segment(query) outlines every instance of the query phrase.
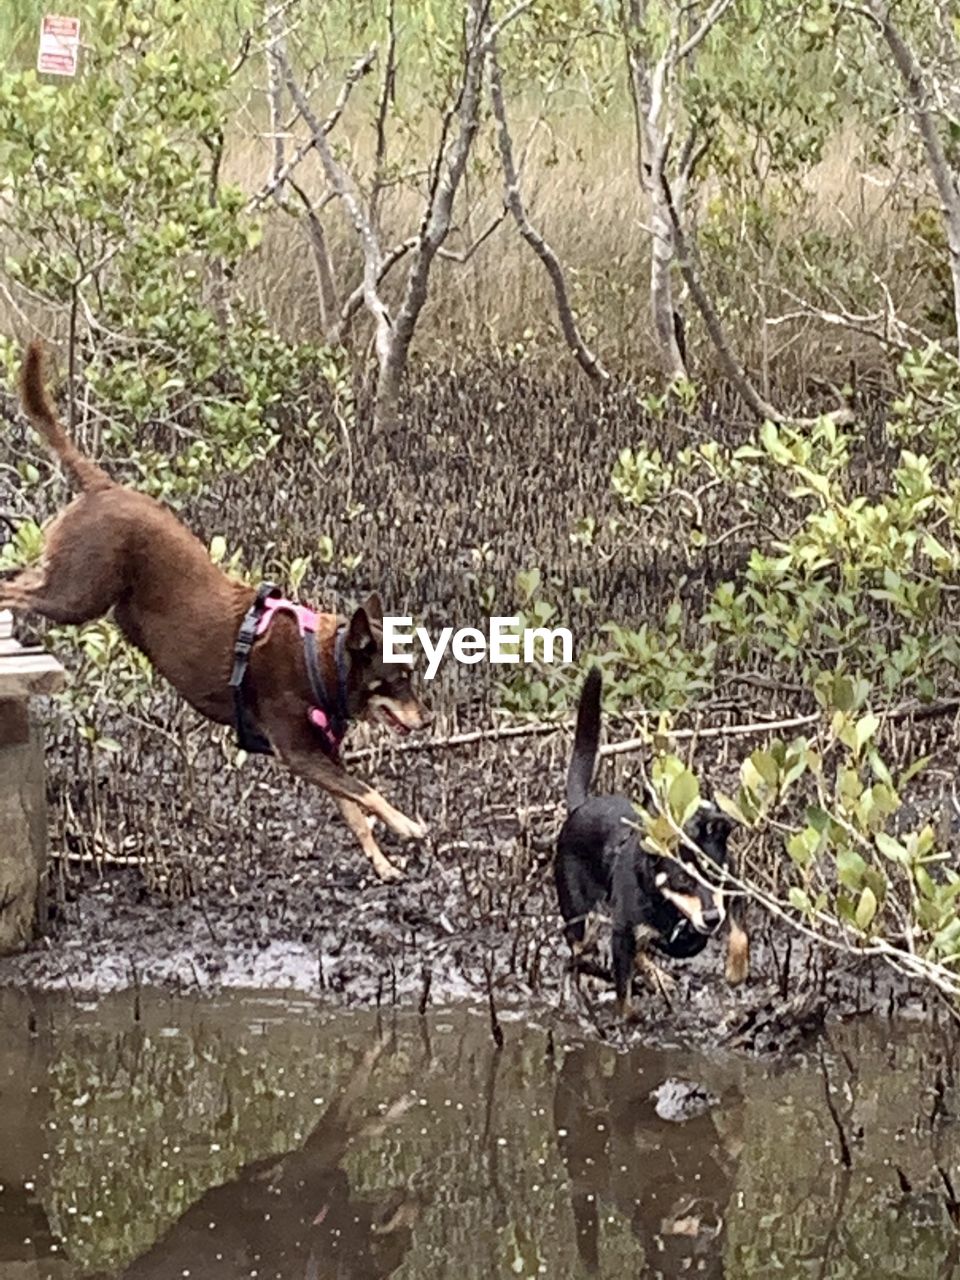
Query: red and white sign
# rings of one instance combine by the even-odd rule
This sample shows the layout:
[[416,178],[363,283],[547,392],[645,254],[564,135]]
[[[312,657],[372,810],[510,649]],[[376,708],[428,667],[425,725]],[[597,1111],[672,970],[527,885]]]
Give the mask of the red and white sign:
[[37,65],[38,72],[64,76],[76,76],[78,64],[80,37],[80,18],[46,15],[41,20],[40,38]]

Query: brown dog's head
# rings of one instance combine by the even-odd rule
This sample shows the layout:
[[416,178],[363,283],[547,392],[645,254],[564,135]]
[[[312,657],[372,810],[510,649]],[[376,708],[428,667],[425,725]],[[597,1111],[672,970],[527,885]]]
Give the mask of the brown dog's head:
[[382,613],[380,598],[374,594],[354,612],[347,625],[345,645],[349,663],[348,686],[348,708],[351,719],[365,718],[384,724],[400,734],[424,728],[431,722],[432,716],[413,690],[410,667],[403,664],[383,662]]

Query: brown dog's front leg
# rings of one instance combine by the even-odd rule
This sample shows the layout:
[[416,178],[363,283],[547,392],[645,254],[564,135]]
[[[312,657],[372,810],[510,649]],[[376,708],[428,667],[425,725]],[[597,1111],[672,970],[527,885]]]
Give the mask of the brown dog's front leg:
[[341,765],[335,763],[315,749],[309,751],[287,746],[271,734],[271,738],[280,757],[295,775],[321,787],[338,800],[352,801],[381,820],[403,839],[423,839],[427,833],[425,825],[407,816],[395,808],[373,788],[347,774]]
[[336,802],[348,826],[358,841],[378,877],[383,881],[399,880],[403,877],[402,869],[389,860],[379,847],[371,831],[372,820],[356,802],[337,796]]

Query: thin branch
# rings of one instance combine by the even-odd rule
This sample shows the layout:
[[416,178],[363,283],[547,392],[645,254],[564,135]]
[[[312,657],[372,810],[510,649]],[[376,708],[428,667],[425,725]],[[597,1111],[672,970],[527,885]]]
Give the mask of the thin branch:
[[504,16],[500,21],[492,25],[488,30],[485,43],[489,49],[506,27],[510,25],[532,6],[533,0],[520,0]]
[[[382,363],[393,346],[391,319],[377,288],[381,267],[382,257],[378,236],[363,207],[362,200],[353,180],[335,158],[327,138],[328,130],[315,116],[308,100],[296,81],[284,52],[278,49],[277,55],[280,60],[286,84],[293,100],[311,132],[329,184],[342,200],[360,239],[363,257],[363,299],[375,322],[378,356]],[[369,68],[375,50],[358,60],[351,72],[354,82]],[[340,97],[345,101],[345,93],[350,92],[345,85]],[[338,115],[337,108],[328,120]]]
[[[455,106],[446,113],[428,200],[420,226],[417,245],[407,275],[402,298],[389,342],[379,349],[380,363],[375,405],[375,420],[379,426],[390,426],[395,416],[401,382],[415,330],[428,295],[428,283],[433,261],[450,229],[453,205],[479,125],[479,111],[484,65],[488,48],[485,29],[489,19],[489,0],[467,0],[463,78]],[[448,148],[447,137],[455,112],[460,125]],[[529,6],[527,0],[515,12]]]
[[323,225],[308,194],[290,177],[287,181],[301,201],[307,237],[310,243],[317,283],[321,314],[321,327],[327,341],[336,342],[339,337],[337,318],[339,309],[339,303],[334,270]]
[[570,304],[562,267],[554,251],[529,220],[521,194],[504,99],[501,70],[497,56],[495,41],[491,39],[489,50],[491,104],[498,127],[499,146],[504,182],[504,202],[515,220],[522,236],[541,260],[553,286],[559,319],[566,343],[584,372],[593,380],[606,381],[610,376],[595,354],[589,350],[582,338]]
[[777,316],[766,316],[764,322],[770,329],[798,320],[815,320],[826,325],[840,328],[872,339],[882,345],[904,352],[910,350],[910,344],[876,328],[889,318],[886,310],[869,315],[860,316],[844,312],[833,312],[804,301],[788,290],[783,291],[800,303],[797,309],[785,312]]
[[[362,283],[350,293],[342,305],[337,336],[338,341],[343,341],[349,329],[351,322],[364,303],[364,287]],[[376,282],[378,287],[398,262],[417,245],[417,237],[410,237],[391,248],[383,257]]]
[[[822,711],[805,715],[778,720],[752,722],[741,724],[702,727],[698,729],[680,730],[670,729],[668,737],[679,740],[699,738],[750,736],[758,734],[800,728],[813,724],[822,719]],[[615,756],[648,748],[651,740],[648,735],[613,743],[605,744],[599,748],[598,755],[602,757]]]
[[760,395],[735,356],[718,315],[700,277],[699,268],[680,222],[665,172],[661,177],[665,201],[672,225],[677,264],[689,292],[702,318],[728,379],[750,409],[757,417],[779,423],[786,421],[785,415]]
[[[377,50],[375,44],[356,60],[348,71],[333,109],[322,123],[318,122],[310,108],[306,92],[297,88],[297,94],[291,93],[300,114],[307,123],[311,131],[310,139],[300,145],[289,161],[248,201],[247,212],[251,212],[270,198],[278,188],[282,186],[306,156],[318,146],[318,139],[329,134],[340,120],[354,85],[369,72],[375,59]],[[283,76],[289,87],[291,70],[282,46],[277,45],[275,55]],[[301,103],[307,103],[307,112],[303,111]]]
[[282,28],[279,20],[280,10],[276,5],[270,4],[266,17],[269,34],[266,53],[267,73],[267,93],[272,151],[272,160],[270,176],[268,182],[273,198],[279,203],[282,198],[283,181],[281,177],[284,168],[285,154],[285,142],[281,124],[283,81],[282,66],[276,55],[277,48],[282,48]]
[[675,65],[690,56],[703,42],[712,29],[721,19],[732,4],[734,0],[713,0],[702,20],[700,25],[683,44],[678,47],[673,59]]
[[504,221],[507,212],[503,210],[494,217],[487,226],[466,249],[459,251],[443,248],[438,251],[438,256],[446,260],[452,261],[462,265],[468,262]]
[[960,192],[941,139],[937,120],[930,106],[924,72],[897,26],[893,22],[885,0],[865,0],[866,12],[878,25],[906,89],[914,120],[923,142],[931,174],[941,202],[949,249],[951,274],[953,285],[956,334],[960,342]]
[[395,0],[388,0],[387,20],[388,26],[388,45],[377,115],[376,131],[377,137],[373,187],[370,199],[370,219],[379,228],[379,203],[383,188],[386,167],[387,145],[386,122],[390,102],[395,97],[396,79],[396,52],[397,40],[396,29]]

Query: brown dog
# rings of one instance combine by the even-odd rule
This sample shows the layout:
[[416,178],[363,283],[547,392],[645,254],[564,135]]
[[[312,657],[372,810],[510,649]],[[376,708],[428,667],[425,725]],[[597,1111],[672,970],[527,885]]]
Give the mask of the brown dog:
[[[0,608],[34,611],[59,624],[81,624],[112,610],[119,629],[196,710],[218,724],[234,723],[238,708],[230,682],[239,628],[258,595],[253,588],[229,577],[213,564],[201,542],[166,508],[143,493],[118,485],[67,437],[44,386],[42,345],[29,346],[20,381],[24,409],[81,491],[48,527],[41,566],[0,585]],[[402,873],[380,850],[371,834],[372,814],[404,838],[423,838],[425,828],[390,805],[376,790],[347,774],[339,758],[339,741],[326,736],[316,721],[317,681],[311,679],[297,615],[276,609],[268,628],[254,638],[243,683],[244,710],[255,728],[294,774],[318,785],[335,797],[343,815],[380,879],[395,879]],[[380,721],[401,732],[426,726],[430,717],[411,689],[409,668],[382,662],[382,608],[374,595],[345,622],[330,614],[315,615],[316,663],[321,684],[338,689],[343,724],[363,717]]]

